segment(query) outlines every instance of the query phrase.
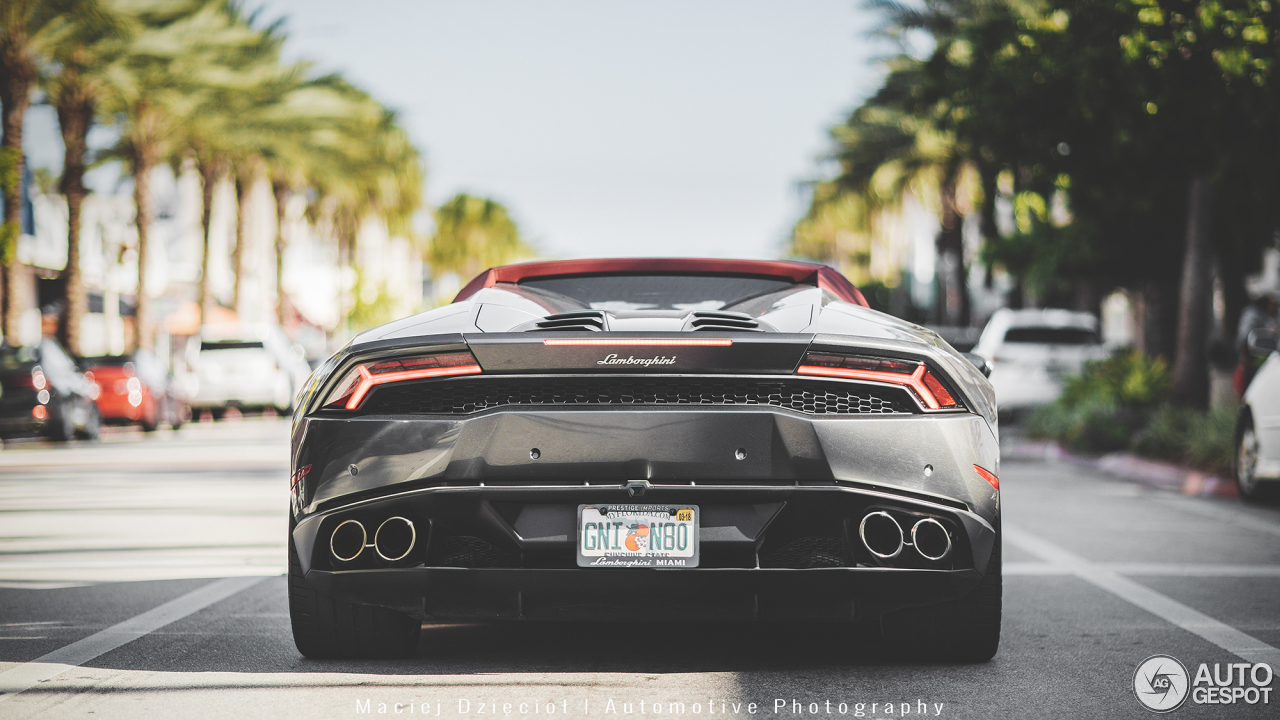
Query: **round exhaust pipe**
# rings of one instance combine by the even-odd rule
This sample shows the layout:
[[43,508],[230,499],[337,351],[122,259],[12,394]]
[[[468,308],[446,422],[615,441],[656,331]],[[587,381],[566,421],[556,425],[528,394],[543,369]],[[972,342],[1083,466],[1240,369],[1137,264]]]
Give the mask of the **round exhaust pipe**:
[[886,512],[882,511],[876,511],[868,514],[861,520],[858,531],[860,539],[868,551],[877,558],[884,559],[892,559],[900,554],[904,546],[903,530],[895,518]]
[[926,518],[917,522],[911,529],[912,544],[918,553],[924,558],[931,561],[940,561],[948,556],[952,548],[952,542],[949,534],[944,526],[936,520],[931,518]]
[[416,530],[412,521],[402,517],[394,516],[383,521],[375,532],[374,543],[374,549],[383,560],[393,562],[401,560],[408,556],[416,542]]
[[333,557],[342,562],[352,562],[363,552],[367,542],[367,534],[365,528],[358,520],[346,520],[338,525],[333,532],[330,539],[330,547]]

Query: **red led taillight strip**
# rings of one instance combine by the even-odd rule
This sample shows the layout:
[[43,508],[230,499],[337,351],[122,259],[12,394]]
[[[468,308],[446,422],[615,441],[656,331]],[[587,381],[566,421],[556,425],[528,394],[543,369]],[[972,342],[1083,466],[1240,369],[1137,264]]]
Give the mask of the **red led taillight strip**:
[[674,339],[607,339],[585,338],[552,338],[542,340],[545,346],[614,346],[637,347],[641,346],[664,347],[725,347],[733,345],[733,340],[728,338]]
[[[926,383],[926,366],[921,364],[909,375],[891,372],[838,367],[830,367],[802,365],[796,370],[797,374],[877,381],[910,387],[922,400],[928,409],[940,409],[940,403]],[[955,404],[948,394],[951,406]],[[935,379],[932,384],[938,384]]]
[[997,476],[989,471],[975,464],[973,467],[976,473],[990,484],[994,489],[999,490],[999,480]]
[[471,374],[478,374],[482,372],[482,368],[477,364],[431,368],[371,374],[364,365],[356,366],[361,378],[359,384],[344,406],[346,410],[355,410],[369,391],[375,386],[383,384],[424,378]]

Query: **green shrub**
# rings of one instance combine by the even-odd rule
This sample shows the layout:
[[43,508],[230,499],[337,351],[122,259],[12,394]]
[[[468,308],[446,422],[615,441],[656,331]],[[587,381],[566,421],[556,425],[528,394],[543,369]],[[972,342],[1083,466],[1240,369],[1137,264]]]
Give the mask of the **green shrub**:
[[1171,374],[1166,362],[1160,358],[1152,358],[1125,348],[1105,360],[1088,363],[1082,374],[1067,377],[1064,382],[1064,388],[1058,402],[1068,407],[1104,402],[1129,410],[1142,412],[1149,411],[1167,399],[1171,384]]
[[1164,406],[1156,413],[1145,430],[1135,437],[1132,448],[1138,453],[1222,473],[1231,473],[1234,451],[1234,432],[1238,406],[1233,403],[1207,412]]
[[1143,455],[1186,464],[1216,472],[1230,473],[1234,451],[1234,428],[1238,407],[1232,405],[1205,412],[1168,406],[1167,402],[1171,381],[1169,369],[1163,360],[1124,349],[1106,360],[1088,364],[1083,374],[1065,379],[1063,393],[1055,402],[1038,409],[1029,419],[1026,430],[1031,437],[1050,438],[1073,450],[1087,452],[1107,452],[1131,450]]
[[1065,379],[1063,392],[1055,402],[1038,409],[1028,420],[1027,431],[1032,437],[1053,438],[1072,449],[1090,452],[1109,452],[1128,448],[1134,435],[1146,425],[1154,409],[1167,398],[1170,385],[1170,375],[1166,362],[1158,358],[1150,358],[1131,350],[1121,350],[1105,360],[1089,363],[1080,375],[1069,376]]

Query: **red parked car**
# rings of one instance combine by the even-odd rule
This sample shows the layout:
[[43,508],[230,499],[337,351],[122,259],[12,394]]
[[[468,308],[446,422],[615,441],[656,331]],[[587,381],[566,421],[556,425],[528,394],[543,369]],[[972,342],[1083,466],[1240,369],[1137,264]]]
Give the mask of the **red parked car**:
[[168,424],[176,430],[186,421],[189,411],[176,383],[157,357],[144,349],[132,355],[84,358],[88,374],[101,389],[96,401],[103,421],[112,424],[138,424],[147,432],[155,431],[162,424]]

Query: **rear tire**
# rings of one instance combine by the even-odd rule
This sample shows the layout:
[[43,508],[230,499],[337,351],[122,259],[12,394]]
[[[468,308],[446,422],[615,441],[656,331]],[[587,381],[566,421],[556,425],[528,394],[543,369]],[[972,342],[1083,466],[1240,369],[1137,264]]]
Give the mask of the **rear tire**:
[[101,416],[95,404],[90,404],[86,420],[83,428],[79,431],[75,433],[76,437],[84,440],[95,441],[99,439],[101,427]]
[[171,428],[175,431],[179,430],[185,423],[191,414],[190,408],[179,402],[177,406],[172,408],[172,413],[170,419]]
[[1274,502],[1280,489],[1280,482],[1268,481],[1259,481],[1256,476],[1256,470],[1259,453],[1259,444],[1250,411],[1246,408],[1241,411],[1235,433],[1235,448],[1233,468],[1238,489],[1242,500],[1251,503],[1267,503]]
[[998,530],[986,574],[978,586],[967,596],[945,604],[920,608],[910,608],[887,615],[883,618],[884,638],[893,653],[915,659],[939,660],[969,663],[987,662],[997,653],[1000,637],[1002,608],[1001,539]]
[[316,659],[359,658],[400,658],[415,654],[420,639],[421,621],[404,614],[387,608],[360,604],[323,595],[312,588],[303,575],[292,537],[288,539],[289,551],[289,571],[288,584],[291,624],[296,647],[303,656]]
[[[48,430],[48,437],[55,441],[66,442],[75,438],[76,430],[67,403],[63,402],[58,406],[56,414],[51,420]],[[50,412],[54,406],[49,405]]]

